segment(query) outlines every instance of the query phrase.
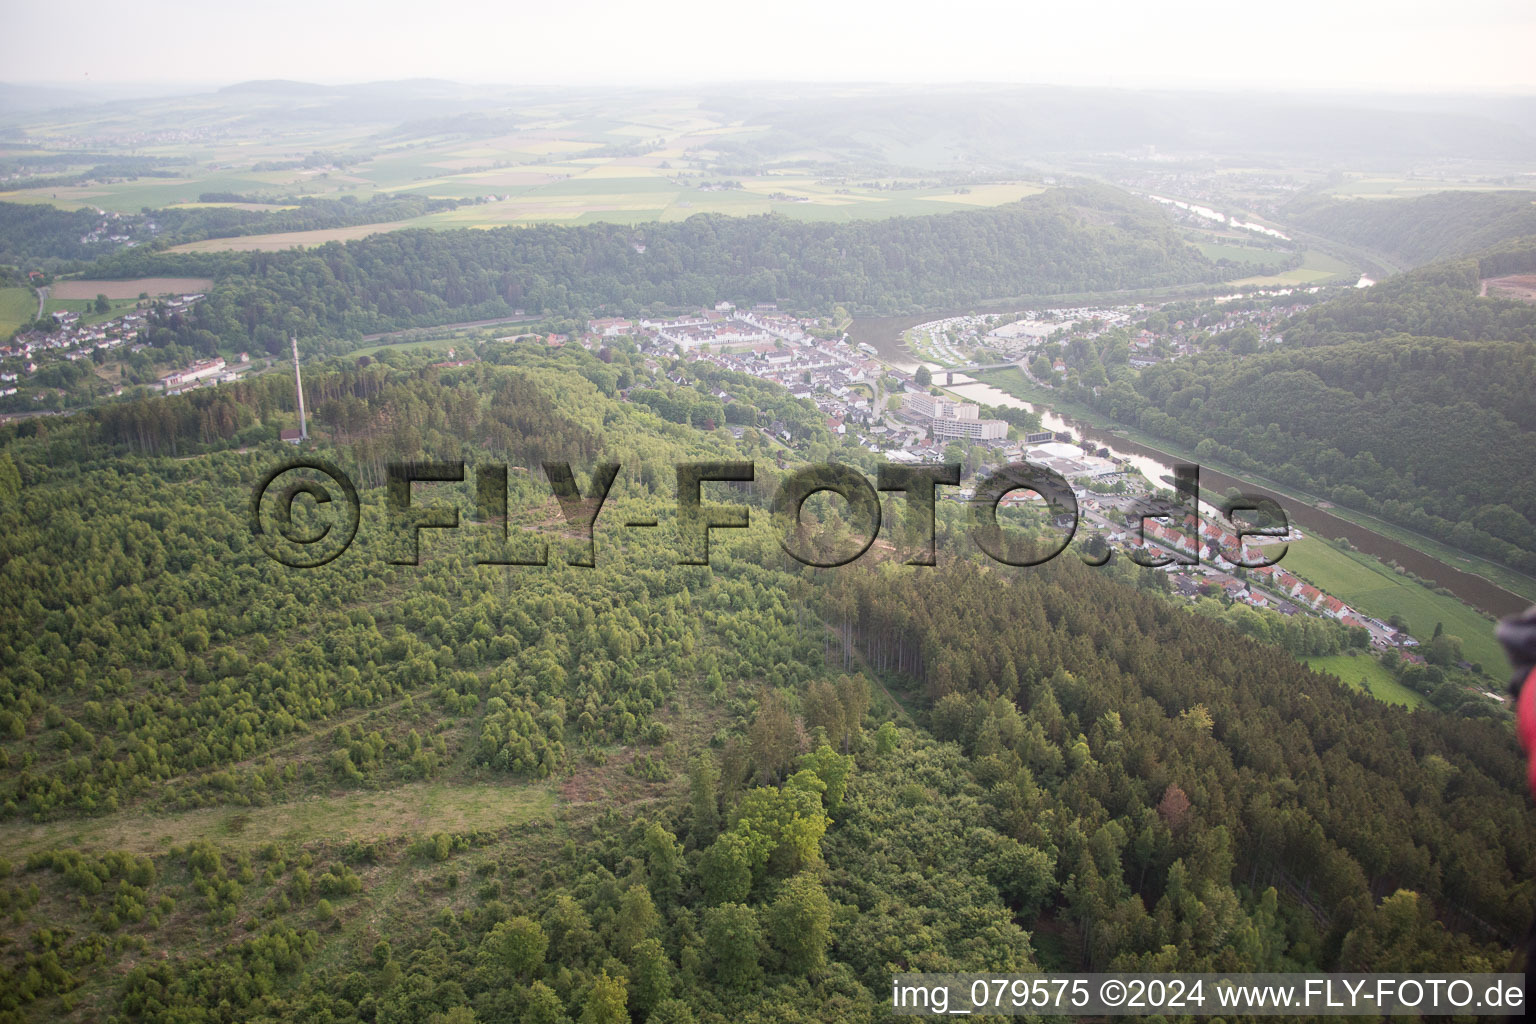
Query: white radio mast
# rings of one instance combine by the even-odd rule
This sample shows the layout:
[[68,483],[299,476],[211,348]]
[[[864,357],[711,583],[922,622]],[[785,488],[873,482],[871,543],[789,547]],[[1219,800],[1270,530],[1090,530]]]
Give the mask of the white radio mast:
[[300,426],[299,431],[301,440],[307,440],[307,428],[303,393],[296,336],[291,336],[291,342]]

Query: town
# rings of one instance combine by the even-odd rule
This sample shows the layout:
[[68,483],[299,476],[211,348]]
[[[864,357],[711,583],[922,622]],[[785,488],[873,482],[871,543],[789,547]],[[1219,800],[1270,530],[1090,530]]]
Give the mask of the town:
[[1108,335],[1124,342],[1123,361],[1136,370],[1199,353],[1213,346],[1246,354],[1282,340],[1278,325],[1324,292],[1321,287],[1276,288],[1222,296],[1197,309],[1178,304],[1159,305],[1092,306],[1026,311],[1010,314],[952,316],[916,325],[903,333],[908,349],[944,371],[969,371],[999,368],[1014,364],[1043,386],[1059,386],[1069,380],[1092,388],[1102,383],[1102,358],[1090,344]]
[[[1371,648],[1398,650],[1404,660],[1422,664],[1417,641],[1405,631],[1357,610],[1278,566],[1244,569],[1235,558],[1251,565],[1266,560],[1261,549],[1304,536],[1293,526],[1284,537],[1250,537],[1248,546],[1238,545],[1237,526],[1206,505],[1185,524],[1143,517],[1170,515],[1166,482],[1149,480],[1134,464],[1091,442],[1039,427],[1037,418],[1009,409],[994,409],[947,394],[938,379],[946,374],[921,365],[913,372],[894,366],[868,344],[855,344],[829,319],[790,315],[766,304],[743,310],[723,301],[711,308],[676,318],[603,318],[588,321],[583,335],[510,335],[500,341],[537,340],[554,347],[576,342],[594,351],[625,337],[651,358],[647,365],[679,386],[691,385],[686,366],[707,363],[778,384],[817,407],[830,432],[898,464],[964,463],[972,481],[1005,464],[1024,460],[1058,473],[1077,489],[1081,527],[1124,555],[1146,550],[1158,561],[1174,592],[1187,598],[1209,596],[1286,616],[1316,616],[1368,634]],[[977,347],[1023,370],[1030,354],[1079,328],[1097,333],[1152,320],[1131,335],[1137,350],[1171,358],[1190,350],[1183,338],[1195,326],[1180,319],[1165,324],[1153,306],[1029,310],[1014,315],[953,317],[918,326],[907,335],[926,336],[955,369],[976,369]],[[1265,342],[1286,311],[1262,308],[1221,310],[1202,319],[1201,329],[1209,335],[1251,327]],[[773,423],[769,435],[786,445],[795,440],[782,423]],[[1003,506],[1041,502],[1039,494],[1009,495]],[[944,496],[968,502],[976,491],[970,483]],[[722,390],[713,397],[728,405],[734,397]],[[738,438],[747,428],[731,426]]]
[[[47,315],[48,328],[23,331],[0,346],[0,399],[11,398],[28,385],[32,403],[42,403],[62,397],[64,391],[46,371],[53,367],[84,362],[101,363],[111,354],[134,356],[152,348],[145,339],[152,327],[173,322],[205,297],[198,292],[154,300],[142,296],[132,310],[107,319],[98,319],[75,311],[61,310]],[[248,355],[242,351],[232,365],[219,355],[196,361],[159,377],[154,386],[165,394],[177,394],[190,387],[232,382],[252,367]],[[118,385],[110,393],[114,397],[124,394],[128,387]],[[18,412],[14,402],[7,411]]]

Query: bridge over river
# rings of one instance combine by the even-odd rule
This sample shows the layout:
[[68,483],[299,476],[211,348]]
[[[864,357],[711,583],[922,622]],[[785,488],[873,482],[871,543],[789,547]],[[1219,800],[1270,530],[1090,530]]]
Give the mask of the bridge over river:
[[945,378],[944,385],[949,386],[954,384],[954,376],[958,374],[970,376],[980,372],[1013,368],[1018,369],[1023,369],[1023,359],[1010,361],[984,365],[968,364],[934,372],[935,382],[941,373]]

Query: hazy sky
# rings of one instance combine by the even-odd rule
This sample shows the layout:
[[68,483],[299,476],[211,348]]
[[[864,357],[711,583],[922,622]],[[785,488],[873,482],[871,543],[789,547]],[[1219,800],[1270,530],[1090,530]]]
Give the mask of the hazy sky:
[[1536,3],[1531,0],[1282,0],[1272,3],[1159,0],[949,0],[917,3],[906,0],[758,0],[749,4],[722,0],[554,0],[548,3],[425,3],[418,0],[271,0],[253,5],[206,0],[56,0],[12,3],[4,19],[12,45],[0,70],[0,81],[61,84],[132,82],[226,83],[254,78],[287,78],[333,83],[408,77],[439,77],[474,82],[663,84],[727,80],[995,81],[1106,85],[1170,85],[1536,92]]

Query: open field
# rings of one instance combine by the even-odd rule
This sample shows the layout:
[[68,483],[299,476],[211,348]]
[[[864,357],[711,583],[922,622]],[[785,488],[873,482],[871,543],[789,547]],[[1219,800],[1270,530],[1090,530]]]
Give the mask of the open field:
[[1300,659],[1315,671],[1336,676],[1348,686],[1365,690],[1383,702],[1417,708],[1427,703],[1421,695],[1398,682],[1372,655],[1340,655],[1316,656]]
[[233,250],[250,251],[279,251],[297,247],[309,248],[335,241],[345,242],[384,232],[420,225],[409,221],[364,225],[309,231],[286,232],[260,235],[251,235],[229,238],[208,239],[173,247],[166,251],[179,252],[199,252]]
[[1486,279],[1482,282],[1483,294],[1499,298],[1506,298],[1536,304],[1536,275],[1513,275]]
[[12,821],[0,826],[0,854],[17,862],[33,851],[57,848],[132,851],[142,853],[163,853],[169,846],[203,838],[231,848],[253,848],[266,843],[363,840],[398,836],[494,829],[552,817],[557,795],[550,785],[484,781],[475,783],[421,782],[382,791],[359,791],[262,807],[219,806],[179,812],[148,813],[135,809],[101,817],[38,823]]
[[151,297],[168,294],[180,295],[207,291],[213,283],[210,279],[188,278],[143,278],[128,280],[67,280],[54,283],[49,294],[56,299],[77,299],[94,300],[98,294],[104,294],[110,299],[135,299],[142,293],[148,293]]
[[272,212],[295,209],[299,207],[291,204],[275,204],[232,201],[228,202],[189,202],[174,204],[171,209],[209,209],[213,208],[241,210],[252,212]]
[[[732,148],[761,137],[769,126],[718,119],[692,101],[648,97],[605,118],[569,117],[556,108],[523,107],[515,124],[471,132],[417,128],[377,135],[378,126],[331,127],[291,133],[249,130],[229,132],[221,121],[214,141],[193,151],[193,162],[168,166],[172,176],[118,179],[0,192],[0,200],[135,213],[145,207],[227,205],[249,209],[276,209],[304,197],[369,199],[381,195],[477,200],[472,206],[410,221],[331,232],[254,236],[226,241],[228,247],[261,250],[314,245],[408,227],[487,227],[511,224],[612,222],[628,224],[683,219],[696,213],[752,215],[774,212],[801,219],[836,220],[927,214],[1013,202],[1044,190],[1039,183],[1011,180],[953,185],[915,178],[828,176],[826,169],[838,156],[812,148],[780,156],[772,165],[737,171]],[[44,120],[32,134],[46,149],[49,137],[68,137],[94,127],[78,123],[51,124]],[[194,123],[212,113],[169,103],[163,111],[146,110],[147,116]],[[145,157],[186,158],[186,147],[171,145],[135,150]],[[333,164],[297,166],[294,156],[318,151],[336,157]],[[203,203],[202,195],[226,192],[226,202]],[[216,242],[198,242],[193,251],[217,248]]]
[[[312,187],[309,181],[295,172],[272,172],[232,174],[212,170],[183,177],[148,177],[123,181],[0,192],[0,202],[45,202],[67,209],[94,208],[134,214],[145,207],[159,208],[198,201],[204,192],[223,191],[238,193],[309,194]],[[336,188],[322,188],[316,192],[335,192]]]
[[80,316],[79,325],[87,326],[108,321],[132,310],[137,304],[136,298],[110,300],[108,311],[96,312],[93,299],[61,299],[50,297],[45,304],[44,313],[49,314],[64,311],[74,312]]
[[8,339],[22,323],[30,321],[37,310],[37,301],[31,289],[27,287],[0,288],[0,340]]
[[1298,575],[1355,608],[1384,620],[1397,613],[1402,616],[1417,639],[1428,640],[1437,622],[1443,624],[1445,631],[1462,639],[1464,655],[1472,662],[1479,663],[1496,675],[1503,662],[1502,650],[1493,636],[1493,623],[1455,599],[1441,595],[1396,573],[1369,556],[1343,550],[1315,537],[1292,543],[1282,563],[1285,569]]
[[1536,191],[1536,182],[1530,175],[1510,176],[1495,179],[1481,178],[1473,179],[1404,177],[1360,175],[1348,175],[1346,182],[1327,189],[1328,193],[1341,197],[1358,198],[1409,198],[1446,191],[1479,191],[1520,189]]
[[1284,254],[1275,250],[1252,247],[1224,242],[1195,242],[1196,246],[1208,259],[1215,260],[1227,259],[1236,262],[1259,264],[1272,263],[1281,258]]
[[1302,265],[1295,269],[1278,274],[1248,277],[1233,281],[1232,285],[1240,287],[1273,287],[1302,286],[1329,283],[1351,282],[1359,275],[1357,269],[1334,257],[1315,249],[1307,249]]
[[438,338],[438,339],[374,344],[348,352],[348,356],[352,358],[375,355],[382,351],[416,351],[425,350],[446,353],[449,348],[468,348],[470,343],[461,339]]
[[956,192],[932,194],[921,197],[929,201],[951,203],[973,206],[991,206],[1015,201],[1044,191],[1043,187],[1025,183],[998,183],[967,188],[965,192]]
[[[413,227],[454,228],[551,223],[637,223],[680,220],[701,212],[748,216],[777,212],[797,219],[838,221],[933,213],[1012,202],[1043,191],[1043,185],[1020,180],[945,186],[930,179],[829,177],[825,169],[836,155],[809,149],[745,173],[717,169],[732,148],[762,136],[768,126],[724,121],[703,112],[695,101],[647,99],[605,118],[567,118],[557,109],[523,108],[517,125],[482,133],[417,131],[383,139],[365,127],[319,129],[291,136],[261,132],[227,134],[195,152],[194,163],[172,165],[173,177],[146,177],[0,192],[0,200],[135,213],[145,207],[228,205],[250,209],[276,209],[304,197],[369,199],[381,195],[476,200],[472,205],[412,220],[327,231],[267,234],[188,244],[187,252],[229,248],[268,251],[362,237],[369,233]],[[40,142],[88,130],[89,124],[39,124],[35,136]],[[293,163],[295,154],[318,151],[337,156],[336,164],[257,170]],[[195,123],[204,113],[171,105],[157,116]],[[184,147],[150,147],[142,156],[185,157]],[[228,202],[203,203],[201,196],[228,192]]]

